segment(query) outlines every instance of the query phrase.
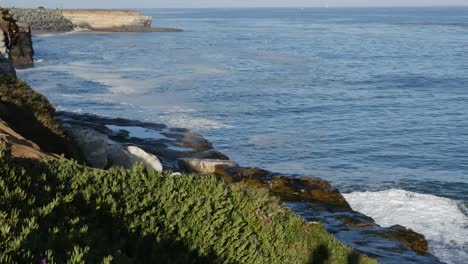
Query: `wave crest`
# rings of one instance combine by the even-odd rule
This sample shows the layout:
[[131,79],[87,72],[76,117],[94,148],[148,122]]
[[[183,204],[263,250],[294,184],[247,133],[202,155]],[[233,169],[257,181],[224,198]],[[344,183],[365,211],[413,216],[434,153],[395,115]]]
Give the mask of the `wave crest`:
[[423,194],[397,189],[391,189],[389,190],[374,192],[355,192],[344,195],[354,210],[361,212],[374,218],[377,223],[382,226],[402,225],[424,235],[429,242],[429,251],[442,260],[448,263],[462,263],[468,259],[468,217],[463,211],[467,212],[465,205],[461,202],[442,197],[427,194]]

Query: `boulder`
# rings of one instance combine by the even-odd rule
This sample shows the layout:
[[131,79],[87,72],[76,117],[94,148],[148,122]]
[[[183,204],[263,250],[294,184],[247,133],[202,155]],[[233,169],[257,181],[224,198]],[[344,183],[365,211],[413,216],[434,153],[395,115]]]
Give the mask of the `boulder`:
[[134,164],[138,162],[142,162],[147,168],[157,170],[155,171],[161,172],[163,171],[163,167],[159,159],[154,155],[150,154],[139,148],[134,146],[130,146],[126,148],[128,149],[127,150],[130,154],[130,159],[131,157],[132,164]]
[[94,130],[86,128],[66,128],[65,130],[71,137],[75,142],[78,146],[87,163],[91,166],[97,168],[103,169],[107,167],[108,161],[108,137]]
[[17,67],[26,67],[32,65],[34,61],[33,57],[34,53],[31,31],[30,26],[22,25],[18,34],[18,38],[16,42],[16,45],[12,48],[11,52],[11,56],[13,61],[13,64]]
[[178,164],[180,169],[190,173],[211,174],[215,174],[217,167],[236,167],[240,166],[236,163],[231,161],[211,159],[203,159],[187,158],[183,158],[178,160]]
[[131,169],[133,166],[132,155],[127,151],[125,147],[120,144],[116,143],[112,143],[108,144],[108,167],[122,167],[127,169]]
[[183,137],[181,142],[184,147],[188,147],[193,148],[199,151],[204,151],[213,149],[213,147],[211,143],[201,135],[197,133],[190,131],[186,133],[185,133]]

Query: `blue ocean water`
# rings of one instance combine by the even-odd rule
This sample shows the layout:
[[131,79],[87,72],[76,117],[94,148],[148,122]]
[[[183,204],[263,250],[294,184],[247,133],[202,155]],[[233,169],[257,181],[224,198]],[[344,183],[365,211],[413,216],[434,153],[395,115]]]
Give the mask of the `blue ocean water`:
[[[468,220],[466,206],[468,202],[468,8],[412,8],[324,9],[174,9],[142,10],[145,14],[154,16],[154,26],[183,28],[184,33],[119,33],[111,34],[77,33],[38,36],[34,37],[37,63],[34,68],[20,71],[19,75],[39,91],[47,95],[59,109],[158,122],[197,130],[214,143],[215,147],[243,165],[260,167],[279,172],[320,177],[331,181],[345,193],[352,206],[376,218],[377,222],[388,225],[402,223],[426,235],[430,240],[433,253],[449,263],[464,263],[468,258]],[[406,204],[413,204],[415,215],[400,210]]]

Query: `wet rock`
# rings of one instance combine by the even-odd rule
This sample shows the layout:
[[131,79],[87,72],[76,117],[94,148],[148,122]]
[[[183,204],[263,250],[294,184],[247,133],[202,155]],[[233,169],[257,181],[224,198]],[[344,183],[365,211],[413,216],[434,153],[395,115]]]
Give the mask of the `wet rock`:
[[222,160],[206,159],[184,158],[178,160],[178,164],[180,169],[187,172],[191,173],[210,174],[215,174],[217,166],[222,166],[236,167],[239,165],[235,162]]
[[202,159],[212,159],[225,160],[229,160],[229,157],[228,157],[224,154],[218,151],[214,150],[208,150],[206,151],[205,151],[195,154],[195,158]]
[[108,161],[108,137],[94,130],[86,128],[66,128],[65,131],[73,140],[78,146],[87,163],[91,166],[97,168],[103,169],[107,167]]
[[232,166],[228,164],[221,164],[215,168],[214,174],[222,178],[227,182],[244,182],[255,187],[266,188],[271,192],[285,201],[301,201],[318,202],[326,204],[329,206],[335,206],[349,208],[349,205],[343,196],[327,182],[321,179],[308,177],[300,179],[289,176],[285,176],[277,174],[258,168],[247,168]]
[[421,255],[429,255],[428,250],[428,242],[423,235],[399,225],[394,226],[390,227],[381,232],[382,234],[386,236],[397,240],[410,247],[416,252]]
[[364,220],[366,221],[354,217],[343,215],[336,218],[338,219],[349,226],[356,227],[365,227],[374,226],[375,224],[375,222],[370,218]]
[[16,44],[12,49],[11,52],[12,59],[15,66],[20,68],[27,67],[32,65],[34,61],[33,56],[34,56],[34,52],[32,38],[31,29],[29,25],[21,25]]
[[182,146],[187,147],[193,148],[199,151],[204,151],[213,149],[213,148],[212,144],[201,135],[197,133],[190,131],[183,135],[182,142],[181,141]]
[[134,164],[138,162],[142,162],[147,168],[157,170],[155,171],[161,172],[163,171],[163,167],[159,159],[154,155],[150,154],[143,150],[139,148],[134,146],[129,146],[131,147],[127,147],[127,150],[130,154],[132,163]]

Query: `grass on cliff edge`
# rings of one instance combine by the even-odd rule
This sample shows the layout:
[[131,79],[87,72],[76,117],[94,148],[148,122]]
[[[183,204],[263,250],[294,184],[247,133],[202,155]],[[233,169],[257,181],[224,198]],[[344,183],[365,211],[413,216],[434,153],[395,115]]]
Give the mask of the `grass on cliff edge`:
[[4,75],[0,74],[0,101],[10,103],[28,110],[32,112],[39,122],[52,131],[57,134],[62,134],[62,131],[55,121],[55,109],[45,96],[33,90],[26,82],[9,78]]
[[0,151],[0,263],[33,263],[43,259],[49,263],[250,263],[375,263],[374,261],[349,249],[329,235],[321,225],[308,224],[300,217],[282,206],[279,201],[263,191],[240,185],[227,185],[214,178],[192,175],[174,176],[148,171],[141,165],[132,170],[114,169],[106,171],[87,168],[67,160],[34,161],[13,159],[3,147]]

